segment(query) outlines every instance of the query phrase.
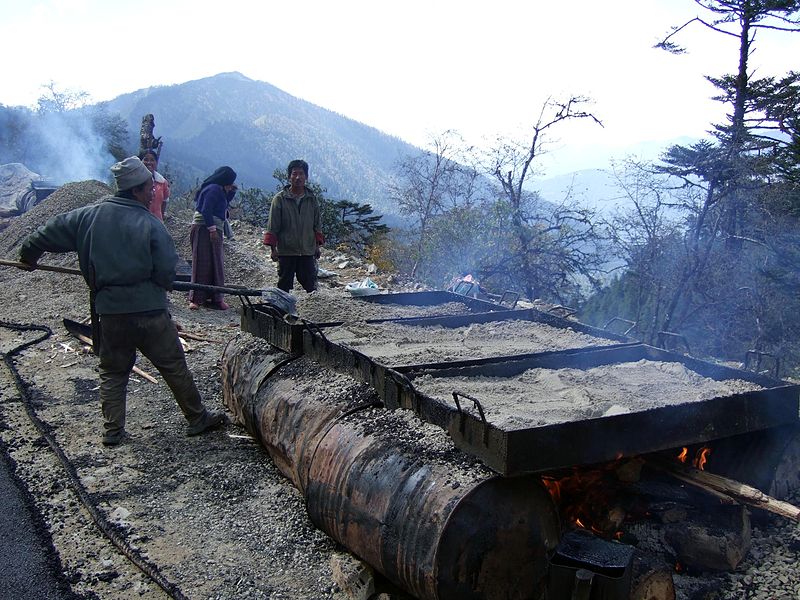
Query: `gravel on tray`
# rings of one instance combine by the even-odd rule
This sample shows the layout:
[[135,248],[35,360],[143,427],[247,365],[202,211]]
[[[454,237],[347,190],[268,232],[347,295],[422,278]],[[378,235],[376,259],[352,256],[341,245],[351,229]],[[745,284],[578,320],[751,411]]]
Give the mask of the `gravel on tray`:
[[454,390],[476,397],[480,400],[488,421],[503,426],[528,427],[541,426],[626,413],[638,412],[660,407],[687,403],[763,389],[760,385],[739,379],[716,380],[702,376],[678,362],[665,362],[643,359],[639,361],[599,366],[587,369],[565,368],[532,368],[512,377],[466,376],[436,376],[436,372],[426,372],[413,379],[414,388],[445,403]]
[[457,327],[408,325],[393,322],[377,323],[348,323],[325,331],[327,339],[357,350],[381,363],[398,366],[485,358],[615,344],[614,340],[596,337],[567,328],[562,328],[527,320],[512,320],[478,323]]
[[424,317],[437,315],[463,315],[471,312],[466,304],[459,302],[425,305],[406,305],[391,303],[380,303],[353,297],[339,289],[328,289],[322,288],[310,294],[297,294],[297,310],[300,317],[318,323],[341,322],[354,322],[372,319],[387,319],[409,317]]

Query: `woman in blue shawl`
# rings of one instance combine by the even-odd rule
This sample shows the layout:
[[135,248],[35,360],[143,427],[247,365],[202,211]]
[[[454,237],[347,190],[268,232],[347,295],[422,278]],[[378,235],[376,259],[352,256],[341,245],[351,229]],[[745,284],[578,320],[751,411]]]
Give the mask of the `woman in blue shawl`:
[[[192,282],[206,285],[225,286],[223,246],[223,230],[229,204],[232,200],[237,189],[235,184],[236,174],[234,170],[226,165],[215,170],[213,174],[204,180],[195,196],[195,211],[190,236],[192,252]],[[189,308],[195,310],[204,305],[221,310],[226,310],[231,307],[223,300],[223,294],[193,290],[189,292]]]

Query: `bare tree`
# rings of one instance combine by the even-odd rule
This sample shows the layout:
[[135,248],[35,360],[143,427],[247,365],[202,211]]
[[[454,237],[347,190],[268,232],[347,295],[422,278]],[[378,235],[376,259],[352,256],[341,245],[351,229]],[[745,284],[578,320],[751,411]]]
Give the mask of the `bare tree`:
[[561,299],[567,289],[576,289],[572,274],[579,273],[592,281],[592,272],[602,261],[597,259],[595,242],[597,238],[591,211],[565,206],[542,208],[537,194],[530,192],[525,187],[529,177],[535,173],[536,161],[545,153],[550,133],[561,123],[577,119],[587,119],[602,126],[600,120],[583,108],[589,101],[586,97],[574,96],[560,102],[551,98],[545,101],[528,139],[524,142],[500,139],[485,153],[481,162],[485,170],[500,186],[505,215],[498,215],[498,222],[507,222],[508,232],[493,239],[502,241],[488,257],[482,268],[484,276],[500,276],[507,281],[514,281],[531,298],[541,295]]
[[414,239],[414,258],[410,273],[412,277],[416,275],[422,261],[426,260],[425,248],[429,238],[432,219],[460,206],[468,206],[473,202],[477,188],[479,175],[475,168],[469,165],[469,150],[458,133],[450,130],[431,138],[430,148],[419,155],[406,157],[397,164],[395,180],[389,185],[390,196],[396,202],[401,214],[410,216],[413,221]]
[[46,90],[37,100],[37,109],[40,114],[62,113],[79,108],[86,105],[90,99],[88,93],[84,91],[66,90],[60,90],[53,80],[42,86]]
[[684,247],[682,241],[685,228],[681,218],[683,203],[676,205],[674,191],[664,176],[654,172],[652,165],[629,158],[620,164],[613,164],[612,173],[623,202],[609,220],[607,236],[624,265],[627,285],[633,291],[625,295],[627,302],[617,308],[621,311],[613,316],[624,316],[636,322],[636,328],[643,340],[649,343],[655,343],[670,296],[669,292],[677,283],[677,267],[683,260],[675,255],[676,250]]

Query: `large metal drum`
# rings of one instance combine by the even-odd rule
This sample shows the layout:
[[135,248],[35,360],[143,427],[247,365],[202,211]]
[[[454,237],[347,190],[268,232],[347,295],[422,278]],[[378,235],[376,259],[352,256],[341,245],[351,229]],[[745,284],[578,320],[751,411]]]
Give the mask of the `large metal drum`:
[[312,522],[402,588],[420,598],[442,599],[471,598],[512,599],[537,598],[544,587],[548,555],[559,541],[559,519],[551,498],[537,477],[502,478],[456,449],[443,430],[422,423],[408,411],[379,408],[376,395],[368,386],[302,357],[290,361],[288,355],[248,336],[239,336],[228,345],[223,356],[223,390],[225,402],[267,449],[283,473],[303,492]]

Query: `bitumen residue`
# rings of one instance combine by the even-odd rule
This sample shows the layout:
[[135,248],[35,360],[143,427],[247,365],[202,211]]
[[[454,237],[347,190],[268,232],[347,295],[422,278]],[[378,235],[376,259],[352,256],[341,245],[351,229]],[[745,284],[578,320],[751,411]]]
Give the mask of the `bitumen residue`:
[[19,600],[78,600],[82,597],[73,593],[62,571],[61,565],[41,516],[38,512],[27,489],[14,472],[14,463],[4,447],[0,447],[0,566],[0,598]]

